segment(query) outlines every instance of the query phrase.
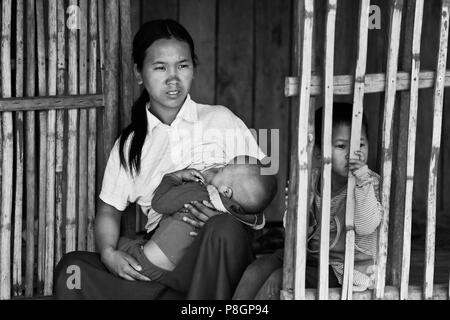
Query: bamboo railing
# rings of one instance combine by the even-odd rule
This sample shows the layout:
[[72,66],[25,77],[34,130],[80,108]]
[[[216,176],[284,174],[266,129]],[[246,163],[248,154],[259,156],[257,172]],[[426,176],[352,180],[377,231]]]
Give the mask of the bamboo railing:
[[2,146],[0,153],[1,212],[0,227],[0,299],[22,296],[51,295],[53,291],[53,270],[64,253],[76,250],[95,251],[93,227],[95,214],[96,178],[99,164],[97,154],[97,133],[98,110],[105,106],[103,87],[104,54],[99,51],[105,48],[103,0],[58,1],[28,0],[2,1],[1,10],[2,39],[0,59],[1,67],[1,84],[0,113],[1,125],[0,142]]
[[[298,35],[295,44],[298,69],[298,77],[286,77],[285,93],[287,97],[299,96],[299,117],[296,129],[298,151],[291,160],[291,175],[286,232],[283,287],[281,293],[281,299],[449,299],[449,284],[435,284],[433,280],[435,247],[437,183],[438,163],[442,132],[442,117],[444,89],[450,85],[450,71],[446,69],[447,53],[449,0],[441,0],[439,46],[435,71],[420,71],[420,45],[424,0],[409,2],[408,21],[405,32],[405,55],[402,66],[409,64],[404,71],[399,70],[398,64],[401,41],[402,20],[404,0],[390,0],[390,16],[389,23],[386,74],[366,74],[368,20],[370,1],[360,0],[356,66],[354,75],[333,75],[334,34],[336,9],[341,1],[327,0],[326,11],[322,75],[311,74],[314,49],[311,44],[312,30],[315,23],[313,2],[308,0],[297,0]],[[382,116],[382,136],[381,165],[382,189],[381,200],[384,212],[378,231],[378,246],[375,290],[353,293],[354,243],[353,206],[354,177],[349,173],[347,190],[345,266],[342,288],[328,288],[329,227],[330,217],[329,204],[331,197],[330,179],[331,159],[330,143],[333,95],[353,95],[353,115],[350,154],[359,149],[364,98],[367,94],[384,92],[384,112]],[[411,249],[412,196],[414,177],[414,165],[419,89],[433,88],[433,121],[432,144],[429,154],[430,163],[429,168],[427,223],[423,287],[408,285]],[[322,154],[322,216],[318,289],[305,289],[306,226],[309,209],[309,175],[311,156],[308,142],[312,140],[311,129],[307,126],[311,111],[307,106],[311,96],[322,96],[324,102]],[[391,195],[392,159],[395,152],[392,141],[397,92],[402,92],[401,110],[409,109],[409,120],[402,133],[407,137],[407,168],[402,181],[406,186],[398,197],[404,201],[404,212],[401,281],[398,286],[386,285],[386,276],[388,249],[388,232]]]

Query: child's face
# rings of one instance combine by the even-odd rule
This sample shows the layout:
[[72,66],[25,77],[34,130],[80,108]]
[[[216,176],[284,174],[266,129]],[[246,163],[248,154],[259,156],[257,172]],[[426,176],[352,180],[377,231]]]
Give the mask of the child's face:
[[180,108],[189,93],[194,73],[194,67],[189,46],[186,42],[172,39],[160,39],[154,42],[151,46],[147,48],[142,70],[137,72],[137,76],[141,78],[144,86],[150,97],[151,106],[160,110],[164,110],[164,108]]
[[[348,165],[350,146],[351,129],[349,125],[345,124],[339,124],[333,128],[332,145],[332,172],[337,175],[341,177],[347,177],[349,168]],[[367,163],[369,149],[367,136],[365,131],[363,127],[361,134],[360,150],[364,155],[364,162]],[[351,156],[351,158],[357,158],[356,154]]]

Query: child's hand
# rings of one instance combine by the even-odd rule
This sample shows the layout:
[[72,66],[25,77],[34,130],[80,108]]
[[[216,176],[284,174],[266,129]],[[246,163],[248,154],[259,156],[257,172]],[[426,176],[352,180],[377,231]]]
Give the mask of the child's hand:
[[183,169],[185,170],[180,170],[173,173],[183,181],[202,182],[203,182],[204,184],[205,180],[201,173],[198,171],[194,169]]
[[354,174],[355,171],[366,165],[367,159],[365,159],[365,154],[361,151],[355,151],[355,156],[356,154],[357,158],[350,158],[349,161],[349,170]]

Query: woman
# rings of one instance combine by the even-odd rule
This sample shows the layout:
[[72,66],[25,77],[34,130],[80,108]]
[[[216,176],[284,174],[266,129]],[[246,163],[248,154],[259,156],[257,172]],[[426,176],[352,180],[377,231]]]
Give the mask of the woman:
[[[196,238],[175,270],[157,284],[139,273],[140,266],[131,256],[117,249],[121,217],[122,213],[130,203],[136,202],[149,219],[146,226],[148,233],[156,228],[161,216],[150,207],[154,191],[166,173],[190,167],[201,171],[217,165],[224,165],[233,157],[244,154],[260,159],[264,156],[244,123],[225,107],[197,104],[190,98],[189,93],[197,61],[191,36],[181,25],[172,20],[155,20],[142,25],[133,41],[134,70],[138,82],[145,87],[132,109],[132,122],[122,133],[112,150],[105,170],[95,224],[95,236],[98,253],[76,252],[65,255],[55,270],[55,298],[81,299],[168,299],[172,298],[203,299],[230,299],[242,273],[253,258],[251,250],[251,230],[228,215],[217,215],[217,211],[210,209],[207,202],[186,204],[186,211],[190,212],[192,219],[185,218],[185,222],[197,227],[199,231],[193,234]],[[69,268],[74,265],[79,267],[81,277],[79,289],[72,289]],[[256,215],[255,229],[264,226],[263,213]]]

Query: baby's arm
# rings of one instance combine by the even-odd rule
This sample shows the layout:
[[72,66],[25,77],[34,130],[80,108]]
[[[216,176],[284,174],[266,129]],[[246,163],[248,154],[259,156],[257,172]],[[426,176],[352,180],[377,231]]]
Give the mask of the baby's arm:
[[355,210],[354,221],[356,234],[363,235],[368,235],[374,232],[379,225],[383,214],[383,208],[379,196],[379,186],[380,182],[378,176],[371,175],[367,165],[366,165],[353,172],[356,179],[356,184],[354,193],[355,199]]

